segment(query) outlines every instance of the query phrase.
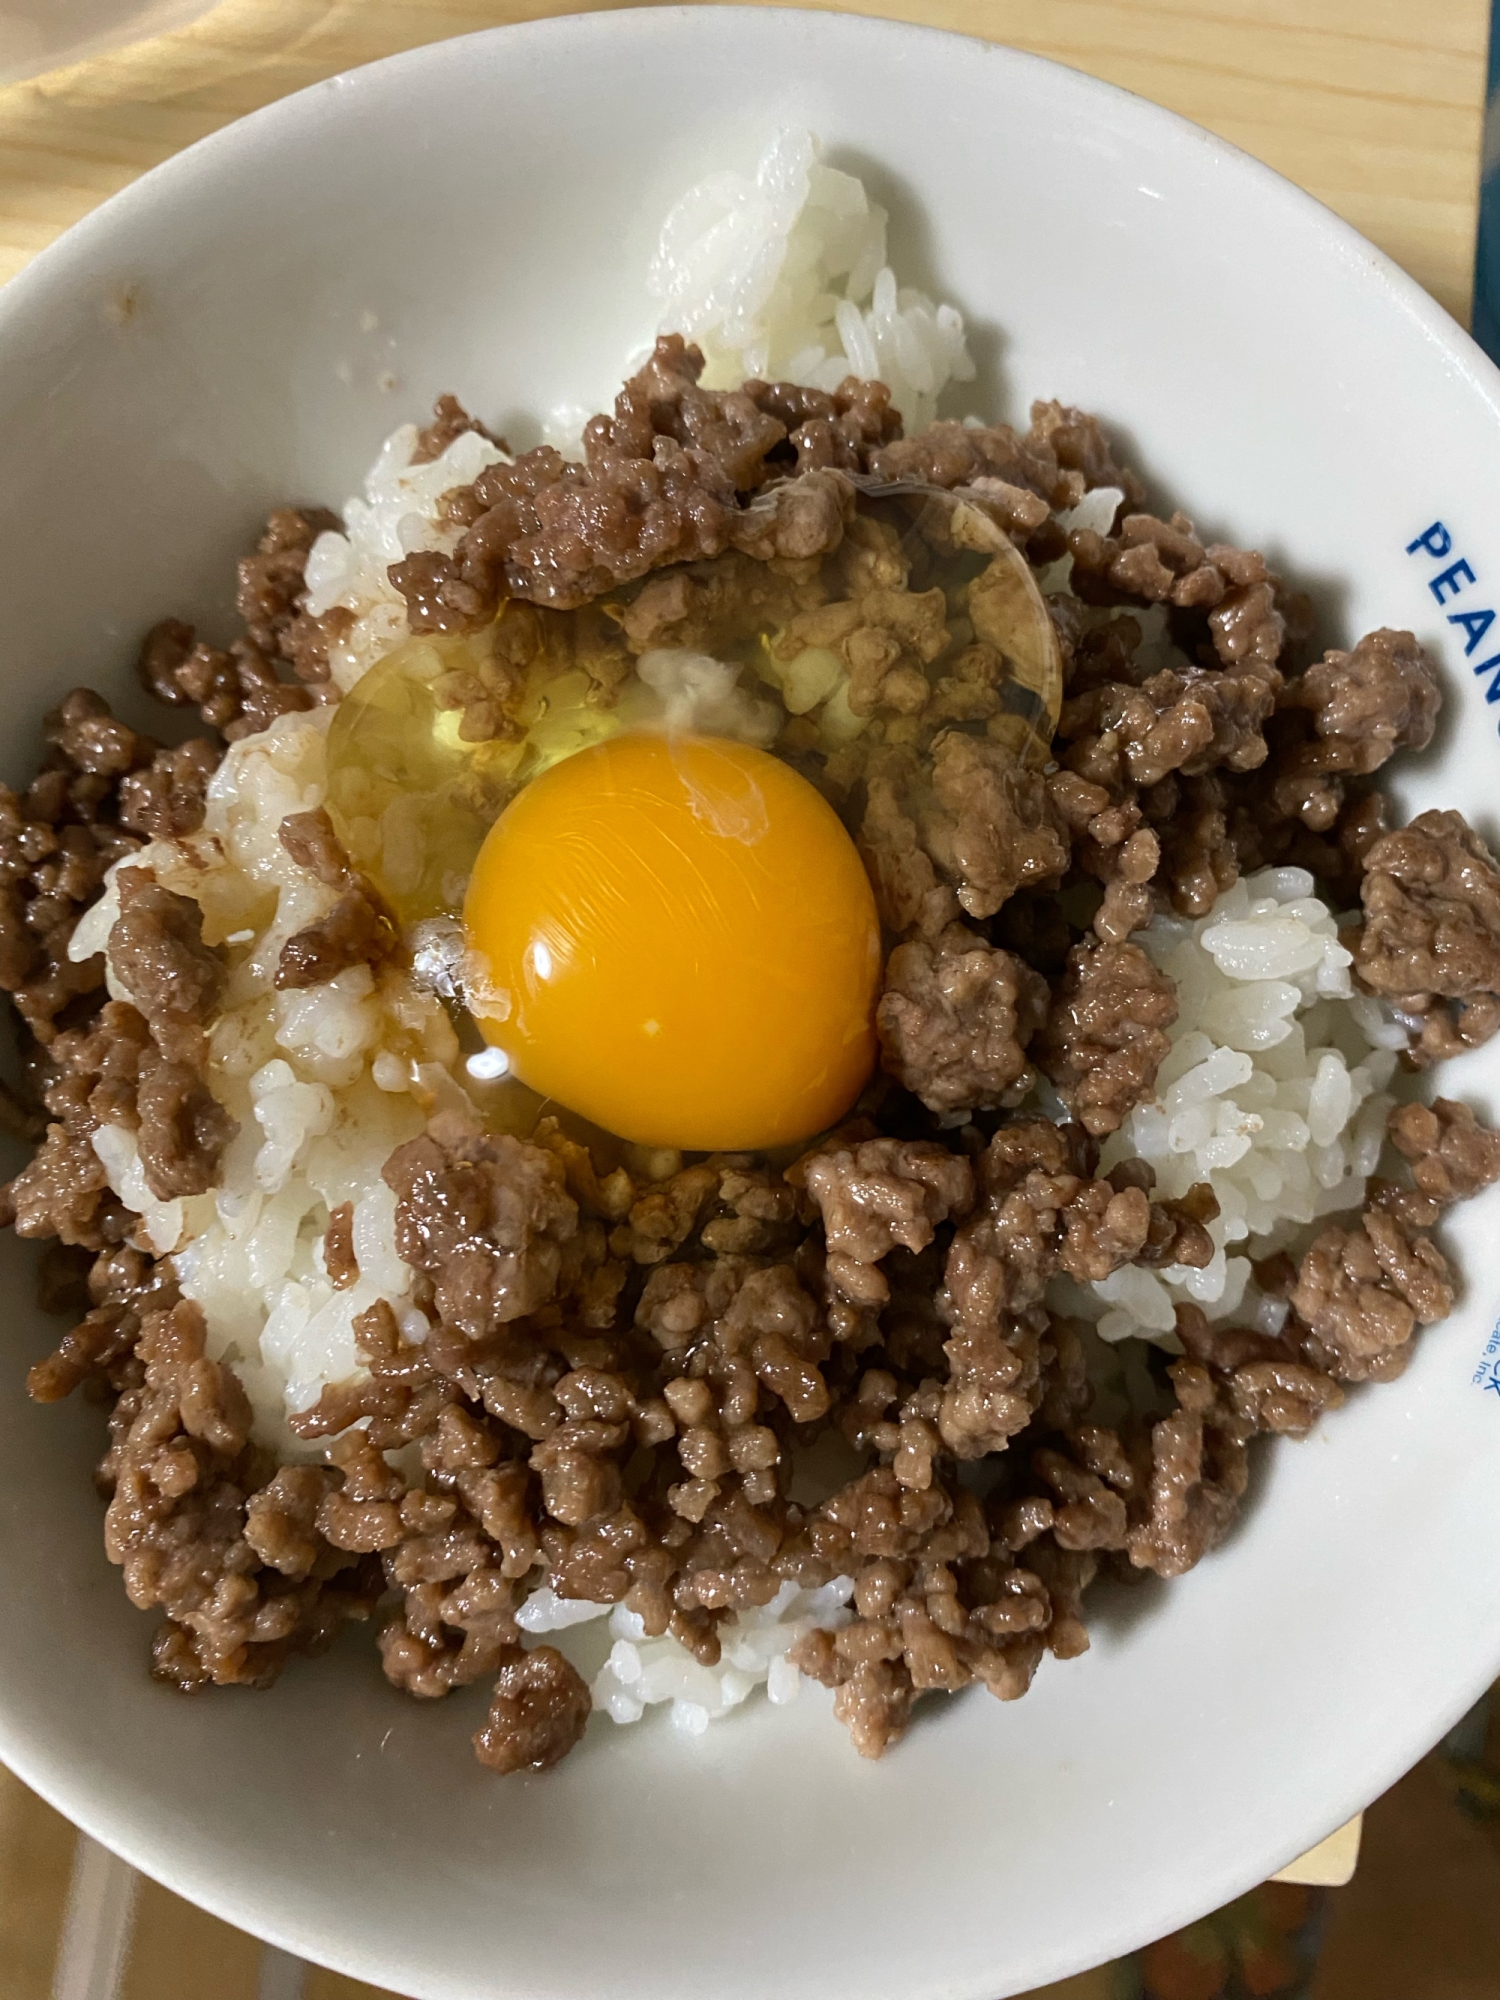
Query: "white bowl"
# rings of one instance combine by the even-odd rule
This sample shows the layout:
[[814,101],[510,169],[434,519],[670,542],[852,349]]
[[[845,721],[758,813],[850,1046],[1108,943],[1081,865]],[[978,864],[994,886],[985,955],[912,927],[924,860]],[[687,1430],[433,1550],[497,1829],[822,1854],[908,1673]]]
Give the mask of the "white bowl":
[[[655,227],[678,190],[719,164],[748,165],[778,122],[812,126],[896,213],[895,263],[969,314],[995,414],[1053,393],[1104,413],[1160,488],[1214,534],[1261,547],[1319,593],[1331,637],[1411,624],[1448,664],[1448,719],[1440,745],[1399,780],[1404,806],[1459,805],[1486,823],[1500,766],[1496,721],[1428,584],[1444,565],[1406,547],[1437,518],[1476,577],[1461,607],[1500,587],[1500,378],[1453,323],[1370,246],[1273,174],[1157,108],[1039,60],[940,34],[828,14],[669,9],[558,20],[438,44],[318,86],[191,149],[81,223],[2,294],[6,758],[23,773],[43,709],[80,679],[123,691],[138,633],[163,614],[222,615],[232,560],[273,502],[343,498],[393,423],[447,388],[527,441],[518,413],[604,396],[651,322],[642,278]],[[925,1705],[907,1742],[876,1766],[855,1758],[817,1689],[788,1712],[756,1704],[698,1742],[597,1721],[585,1750],[546,1777],[496,1782],[469,1755],[482,1690],[426,1707],[389,1691],[363,1633],[263,1694],[179,1698],[146,1679],[146,1630],[100,1551],[96,1411],[28,1407],[19,1374],[52,1335],[26,1304],[25,1255],[8,1242],[0,1630],[0,1755],[74,1821],[183,1895],[294,1951],[425,1999],[813,1995],[840,2000],[993,2000],[1106,1958],[1228,1900],[1330,1831],[1406,1769],[1500,1669],[1500,1398],[1475,1380],[1500,1298],[1500,1190],[1449,1226],[1469,1291],[1398,1384],[1355,1395],[1308,1443],[1260,1448],[1250,1511],[1231,1543],[1186,1579],[1100,1611],[1084,1661],[1046,1664],[1026,1701],[1004,1708],[981,1693]],[[1443,1077],[1483,1107],[1500,1073],[1500,1042]]]

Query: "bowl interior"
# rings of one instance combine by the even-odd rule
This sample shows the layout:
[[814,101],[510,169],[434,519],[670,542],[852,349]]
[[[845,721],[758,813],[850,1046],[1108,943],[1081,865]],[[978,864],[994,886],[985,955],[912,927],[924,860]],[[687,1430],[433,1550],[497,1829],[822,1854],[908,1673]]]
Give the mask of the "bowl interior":
[[[1032,396],[1058,396],[1104,414],[1166,502],[1188,508],[1206,534],[1258,546],[1316,595],[1331,642],[1383,623],[1413,626],[1447,663],[1449,708],[1440,743],[1399,782],[1402,806],[1458,805],[1493,835],[1498,715],[1428,586],[1439,565],[1407,544],[1438,519],[1479,580],[1499,573],[1500,413],[1495,374],[1454,326],[1364,243],[1276,177],[1163,112],[1038,60],[955,38],[835,15],[669,8],[560,20],[434,46],[314,88],[191,150],[77,228],[0,296],[5,776],[26,772],[44,710],[74,683],[95,683],[143,721],[128,667],[140,631],[164,614],[221,622],[237,556],[274,503],[342,501],[388,431],[449,389],[523,445],[552,404],[605,401],[653,326],[642,277],[658,223],[676,192],[717,165],[749,166],[776,124],[810,125],[893,212],[896,268],[964,308],[982,367],[972,406],[1021,421]],[[75,1820],[188,1897],[296,1951],[422,1998],[814,1993],[828,2000],[993,2000],[1103,1959],[1226,1900],[1332,1829],[1412,1761],[1500,1667],[1500,1400],[1477,1379],[1500,1299],[1494,1190],[1447,1228],[1468,1292],[1398,1384],[1356,1396],[1306,1444],[1259,1450],[1252,1505],[1229,1545],[1184,1581],[1102,1602],[1085,1660],[1045,1666],[1024,1703],[934,1702],[885,1763],[862,1765],[812,1687],[790,1711],[754,1706],[697,1742],[596,1720],[587,1750],[547,1777],[498,1783],[469,1757],[483,1691],[424,1707],[388,1691],[363,1634],[289,1673],[273,1694],[179,1698],[146,1679],[147,1620],[129,1609],[100,1548],[96,1410],[28,1406],[19,1376],[54,1334],[29,1304],[28,1254],[7,1237],[8,1338],[0,1407],[0,1754]],[[1446,1071],[1444,1089],[1494,1108],[1500,1044]]]

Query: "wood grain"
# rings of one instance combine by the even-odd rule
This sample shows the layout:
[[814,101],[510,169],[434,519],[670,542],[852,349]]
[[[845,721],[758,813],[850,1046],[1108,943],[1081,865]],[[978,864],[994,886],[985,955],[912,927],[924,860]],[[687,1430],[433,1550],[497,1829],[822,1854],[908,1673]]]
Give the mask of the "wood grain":
[[76,1840],[72,1826],[0,1766],[0,1993],[7,2000],[48,2000]]
[[[925,0],[864,0],[862,12],[924,21],[1040,52],[1138,92],[1196,120],[1298,181],[1385,249],[1460,319],[1468,312],[1483,95],[1487,0],[1445,0],[1421,7],[1408,0]],[[394,51],[491,25],[579,10],[580,0],[223,0],[208,16],[183,31],[0,92],[0,277],[8,276],[98,202],[182,147],[286,93]]]

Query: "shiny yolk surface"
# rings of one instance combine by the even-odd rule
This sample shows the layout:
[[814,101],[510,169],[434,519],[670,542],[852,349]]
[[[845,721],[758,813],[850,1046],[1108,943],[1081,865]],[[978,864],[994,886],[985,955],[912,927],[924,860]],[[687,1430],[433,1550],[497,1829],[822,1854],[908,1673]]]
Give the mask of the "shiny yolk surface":
[[847,1111],[873,1067],[881,937],[872,892],[854,845],[832,809],[806,779],[768,753],[726,739],[623,734],[554,766],[523,790],[491,828],[471,876],[464,916],[474,971],[469,999],[482,1031],[528,1085],[629,1141],[688,1149],[757,1149],[810,1137]]

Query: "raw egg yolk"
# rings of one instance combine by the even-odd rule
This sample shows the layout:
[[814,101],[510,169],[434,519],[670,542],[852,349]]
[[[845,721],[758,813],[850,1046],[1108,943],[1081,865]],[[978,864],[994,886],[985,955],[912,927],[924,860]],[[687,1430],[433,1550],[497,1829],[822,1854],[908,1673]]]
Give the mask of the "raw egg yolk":
[[872,891],[853,843],[831,807],[808,782],[775,756],[728,739],[635,733],[618,736],[554,765],[523,790],[492,826],[475,864],[464,909],[471,968],[469,1003],[483,1033],[524,1083],[627,1141],[692,1150],[759,1149],[808,1138],[847,1111],[872,1070],[881,936]]

